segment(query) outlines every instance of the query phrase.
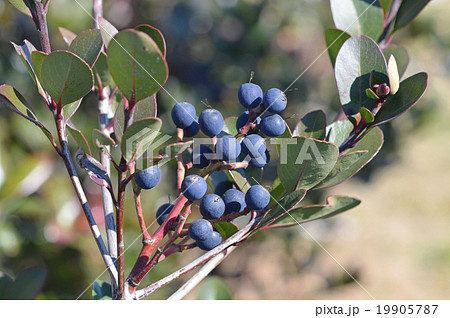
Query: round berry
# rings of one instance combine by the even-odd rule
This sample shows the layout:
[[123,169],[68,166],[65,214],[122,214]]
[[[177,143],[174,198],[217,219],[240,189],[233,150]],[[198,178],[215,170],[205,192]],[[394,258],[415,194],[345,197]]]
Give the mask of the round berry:
[[200,204],[200,211],[202,216],[207,219],[216,219],[220,217],[224,214],[225,210],[225,204],[221,197],[215,194],[206,194],[208,195],[204,196]]
[[286,108],[287,102],[287,98],[284,92],[277,88],[270,88],[265,94],[263,100],[263,102],[264,108],[273,113],[277,113],[282,111]]
[[260,127],[261,132],[270,137],[276,137],[281,135],[285,132],[286,128],[285,122],[284,121],[280,115],[276,114],[272,114],[263,118],[261,122]]
[[175,104],[173,108],[171,113],[173,121],[178,128],[186,128],[190,126],[195,120],[196,116],[196,112],[195,108],[192,104],[185,102],[182,102]]
[[183,181],[181,186],[181,190],[183,194],[187,199],[192,201],[200,199],[205,195],[207,188],[207,184],[205,180],[201,177],[197,175],[191,175],[186,177]]
[[193,239],[197,241],[201,241],[205,240],[209,237],[210,237],[213,231],[213,228],[210,222],[204,219],[198,219],[191,223],[188,230],[188,235]]
[[224,181],[217,184],[217,186],[215,188],[214,193],[220,196],[222,196],[226,191],[230,189],[235,188],[235,184],[230,181]]
[[253,108],[258,107],[261,103],[263,96],[263,92],[260,86],[257,85],[252,83],[245,83],[240,86],[238,93],[238,98],[241,104],[246,108]]
[[207,251],[211,250],[221,244],[222,240],[222,238],[220,234],[216,231],[213,231],[211,235],[206,239],[202,241],[198,241],[196,242],[198,247],[203,250]]
[[[236,122],[236,128],[239,133],[239,130],[247,124],[250,118],[249,117],[249,111],[244,111],[238,118]],[[255,124],[258,125],[260,124],[261,120],[260,116],[259,118],[258,116],[255,121]]]
[[184,137],[188,137],[187,138],[196,136],[200,130],[200,128],[198,122],[198,118],[196,115],[194,120],[191,125],[186,128],[183,128],[184,133]]
[[145,189],[151,189],[155,187],[159,182],[161,178],[161,173],[159,168],[157,165],[150,167],[140,171],[134,177],[134,179],[136,183],[140,188]]
[[192,160],[194,167],[201,169],[207,167],[210,163],[213,151],[208,146],[204,145],[200,145],[200,146],[194,148],[193,151],[192,156]]
[[[158,209],[156,213],[156,219],[159,225],[161,225],[167,218],[174,206],[175,205],[168,203],[166,203],[161,206]],[[176,220],[178,221],[179,219],[179,215]]]
[[257,168],[261,168],[265,166],[269,163],[270,159],[270,155],[268,151],[269,150],[266,150],[263,156],[257,157],[250,160],[249,164]]
[[218,159],[226,161],[233,160],[234,160],[238,157],[241,152],[241,145],[239,141],[234,137],[230,135],[226,135],[222,137],[217,139],[217,142],[215,148],[215,152],[218,157]]
[[226,213],[242,212],[246,206],[245,198],[245,194],[242,192],[236,189],[229,189],[223,194],[223,198],[225,205],[225,209]]
[[260,185],[255,185],[251,187],[250,188],[245,195],[245,201],[248,207],[253,210],[260,210],[266,207],[268,204],[270,200],[270,192]]
[[242,152],[247,155],[250,155],[251,158],[258,157],[264,155],[265,152],[267,148],[266,149],[266,144],[264,138],[256,134],[252,134],[247,136],[243,139],[241,144],[242,148]]
[[209,137],[213,137],[218,135],[222,130],[224,124],[224,120],[222,114],[218,110],[214,109],[206,109],[200,114],[199,119],[199,125],[202,132]]

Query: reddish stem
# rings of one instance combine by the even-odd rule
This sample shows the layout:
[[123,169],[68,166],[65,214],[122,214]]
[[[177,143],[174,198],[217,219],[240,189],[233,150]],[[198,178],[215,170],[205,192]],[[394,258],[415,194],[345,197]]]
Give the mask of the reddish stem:
[[118,265],[118,282],[119,288],[118,299],[123,299],[124,295],[124,252],[123,229],[123,220],[125,201],[125,195],[126,185],[122,183],[127,178],[126,165],[126,160],[122,157],[120,165],[121,170],[118,175],[118,203],[119,207],[116,214],[117,236]]
[[243,168],[243,169],[247,168],[249,163],[246,161],[242,161],[244,162],[238,162],[226,164],[221,164],[223,165],[218,166],[217,170],[225,170],[236,169]]
[[[181,194],[181,186],[185,176],[185,168],[183,162],[182,154],[178,154],[177,157],[177,183],[178,193]],[[177,130],[177,136],[178,142],[182,142],[183,141],[184,133],[183,129],[179,128]]]

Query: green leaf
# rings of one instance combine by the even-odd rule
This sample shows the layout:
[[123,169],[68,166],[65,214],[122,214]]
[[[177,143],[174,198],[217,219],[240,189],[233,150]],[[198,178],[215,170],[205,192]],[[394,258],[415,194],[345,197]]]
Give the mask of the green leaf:
[[294,138],[282,140],[285,144],[281,146],[281,151],[280,160],[278,166],[278,175],[287,192],[291,192],[297,189],[310,189],[320,182],[330,173],[338,158],[339,150],[337,146],[331,143],[304,137],[294,137]]
[[250,185],[245,176],[242,169],[237,169],[235,170],[227,170],[226,172],[234,182],[238,188],[240,190],[245,193],[250,187]]
[[6,274],[2,272],[0,272],[0,299],[5,299],[8,292],[13,282],[12,278],[10,277]]
[[391,94],[395,95],[397,92],[399,88],[400,84],[400,80],[399,76],[398,69],[395,57],[391,55],[388,62],[388,74],[390,86],[390,90]]
[[118,140],[120,143],[122,139],[125,126],[125,104],[123,98],[119,103],[116,110],[114,118],[113,130],[117,140]]
[[92,136],[93,140],[93,144],[97,146],[99,148],[101,148],[101,146],[115,146],[116,144],[114,140],[99,130],[97,129],[93,129]]
[[302,201],[306,194],[306,190],[302,189],[299,189],[288,194],[279,200],[275,201],[274,205],[266,214],[258,225],[258,228],[262,228],[266,225],[271,223],[286,214],[291,210],[299,203]]
[[136,27],[135,26],[135,30],[143,32],[150,36],[155,42],[165,58],[166,55],[166,43],[164,37],[159,29],[156,28],[152,26],[145,24],[143,24]]
[[88,94],[91,90],[93,86],[93,75],[89,66],[81,59],[73,53],[66,51],[54,51],[46,57],[42,65],[41,76],[43,85],[46,90],[58,105],[65,105],[76,101]]
[[101,35],[100,30],[96,29],[92,29],[81,32],[71,43],[69,49],[71,52],[75,54],[87,63],[91,67],[94,65],[100,53],[103,46],[103,41]]
[[338,54],[335,67],[335,76],[341,104],[345,113],[348,117],[357,114],[362,106],[372,111],[375,105],[375,100],[369,98],[366,94],[366,89],[370,87],[370,74],[374,69],[374,75],[380,77],[384,83],[388,83],[387,68],[385,59],[378,45],[371,39],[365,36],[353,36],[345,42]]
[[70,46],[72,42],[77,36],[76,34],[71,31],[67,29],[62,27],[58,27],[58,29],[60,33],[63,38],[63,39],[67,45],[68,46]]
[[45,58],[49,55],[45,53],[40,51],[33,51],[31,54],[31,58],[33,69],[34,67],[35,75],[36,75],[39,82],[42,83],[41,75],[42,65],[45,59]]
[[166,81],[168,76],[168,66],[161,52],[154,41],[146,34],[142,32],[133,30],[126,30],[118,33],[110,44],[107,50],[107,59],[110,72],[115,82],[125,97],[133,104],[155,93],[160,90]]
[[337,185],[350,178],[360,170],[368,163],[372,160],[381,148],[384,141],[382,132],[377,126],[376,129],[372,129],[359,141],[355,147],[340,157],[330,173],[322,182],[316,185],[314,189],[320,189]]
[[376,94],[371,88],[367,88],[366,91],[366,95],[370,98],[376,100],[380,99],[379,98],[378,94],[377,96]]
[[385,103],[381,108],[375,117],[374,125],[380,125],[394,119],[407,111],[417,103],[425,93],[428,83],[428,74],[423,72],[414,75],[401,82],[398,92],[394,95],[389,95]]
[[328,50],[328,52],[333,68],[335,67],[335,63],[337,55],[340,49],[344,43],[350,36],[351,35],[346,32],[338,29],[332,28],[328,28],[325,32],[325,38]]
[[81,104],[82,100],[83,99],[80,99],[72,103],[66,105],[63,110],[64,115],[64,119],[66,123],[69,121],[76,112]]
[[92,155],[92,153],[89,144],[87,140],[81,131],[78,129],[69,121],[66,127],[71,135],[77,143],[77,144],[83,148],[85,152],[91,155]]
[[374,121],[374,117],[371,111],[364,107],[363,106],[360,110],[360,112],[362,119],[364,119],[365,122],[370,124],[371,123]]
[[156,96],[157,95],[153,94],[141,100],[137,103],[136,104],[133,111],[132,118],[133,122],[137,121],[144,118],[155,117],[157,116],[157,109]]
[[108,68],[106,54],[102,52],[101,52],[93,68],[94,76],[94,83],[95,87],[99,88],[99,87],[103,88],[109,86],[114,86],[114,82],[112,78]]
[[380,0],[381,7],[383,8],[384,14],[386,17],[388,13],[392,2],[392,0]]
[[214,223],[213,225],[217,232],[222,236],[223,240],[225,240],[227,239],[239,231],[239,228],[232,222],[220,222],[218,223]]
[[93,283],[92,288],[92,299],[95,300],[112,300],[112,288],[110,284],[102,281],[101,280],[97,280]]
[[236,127],[236,125],[237,117],[229,117],[224,120],[224,126],[222,132],[223,132],[230,135],[235,136],[238,134]]
[[271,197],[270,201],[268,205],[269,207],[273,205],[276,201],[274,200],[280,200],[286,193],[286,191],[278,176],[273,183],[272,182],[270,193],[270,197]]
[[383,32],[384,24],[384,14],[379,1],[361,0],[330,0],[331,9],[335,26],[339,29],[344,30],[352,35],[365,35],[377,41]]
[[108,21],[104,18],[102,17],[98,17],[98,22],[101,34],[105,47],[106,48],[108,48],[109,44],[114,37],[118,32],[118,30]]
[[121,145],[122,154],[124,158],[128,161],[138,159],[147,149],[151,145],[153,141],[159,133],[159,131],[162,125],[162,121],[158,118],[147,118],[138,121],[134,123],[127,129],[122,138]]
[[348,120],[340,120],[342,121],[338,121],[334,122],[327,126],[327,136],[326,141],[328,141],[335,144],[335,145],[339,147],[347,138],[353,129],[354,127],[352,123]]
[[173,143],[166,146],[159,151],[160,155],[166,155],[173,158],[175,156],[182,153],[192,145],[194,141],[192,140],[185,142]]
[[344,212],[353,208],[360,204],[361,201],[355,198],[344,196],[331,196],[327,198],[327,205],[315,205],[302,207],[295,209],[291,211],[287,214],[283,216],[273,223],[279,225],[284,224],[287,226],[294,226],[306,222],[321,218],[328,218]]
[[233,300],[232,294],[227,284],[223,280],[216,276],[209,276],[205,279],[204,279],[200,287],[200,289],[197,295],[198,300]]
[[8,0],[8,2],[12,5],[19,11],[25,14],[30,17],[32,17],[30,10],[25,3],[24,0]]
[[43,286],[47,276],[47,270],[42,267],[32,267],[26,269],[17,276],[13,284],[12,284],[7,292],[7,296],[6,299],[25,300],[30,300],[34,299],[41,290]]
[[406,70],[409,63],[409,56],[405,48],[391,44],[383,51],[386,60],[389,60],[389,58],[392,54],[395,58],[397,63],[399,76],[401,79],[406,71]]
[[297,124],[293,132],[293,136],[299,136],[308,137],[316,139],[321,140],[325,139],[326,133],[326,117],[324,112],[320,110],[316,110],[318,111],[313,111],[305,115]]
[[431,0],[404,0],[401,5],[397,13],[396,19],[393,32],[398,30],[405,26],[415,18],[424,8]]

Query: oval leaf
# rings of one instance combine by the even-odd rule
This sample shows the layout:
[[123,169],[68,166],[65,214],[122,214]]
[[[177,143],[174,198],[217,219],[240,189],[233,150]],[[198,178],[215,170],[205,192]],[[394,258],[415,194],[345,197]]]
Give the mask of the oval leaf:
[[77,36],[76,34],[71,31],[67,29],[62,27],[58,27],[58,29],[60,33],[63,38],[63,39],[68,46],[70,46],[72,42]]
[[101,35],[100,30],[96,29],[92,29],[81,32],[71,43],[69,49],[71,52],[75,54],[82,59],[91,67],[94,65],[100,53],[103,46],[103,41]]
[[99,130],[97,129],[93,129],[92,136],[94,145],[96,145],[99,149],[102,145],[107,146],[115,146],[116,144],[113,139],[108,136]]
[[41,73],[42,67],[43,62],[48,55],[46,53],[39,51],[35,51],[31,53],[31,59],[33,68],[34,66],[35,73],[39,82],[42,83]]
[[12,284],[10,288],[7,293],[7,299],[26,300],[31,300],[35,298],[41,290],[43,286],[47,276],[47,270],[42,267],[31,267],[21,272]]
[[158,46],[164,57],[166,56],[166,43],[164,37],[159,29],[156,28],[152,26],[145,24],[143,24],[136,27],[135,26],[135,30],[143,32],[150,36],[155,42]]
[[239,228],[232,222],[220,222],[218,223],[214,223],[213,226],[216,230],[222,237],[224,241],[239,231]]
[[30,17],[32,17],[32,15],[29,8],[27,6],[23,0],[8,0],[8,2],[12,5],[19,11],[25,14]]
[[92,155],[91,150],[89,144],[87,140],[81,131],[76,128],[71,122],[68,122],[66,126],[69,132],[75,140],[79,146],[81,146],[85,152],[91,155]]
[[325,139],[326,133],[326,117],[324,111],[319,110],[308,113],[304,116],[297,124],[293,132],[293,136],[299,136],[308,137],[316,139],[321,140]]
[[232,294],[228,286],[221,278],[214,276],[208,276],[202,283],[199,291],[197,297],[198,300],[233,300]]
[[328,141],[334,143],[335,145],[339,147],[347,138],[353,129],[354,127],[352,123],[348,120],[340,120],[342,121],[338,121],[334,122],[328,126],[327,127],[327,136],[326,141]]
[[152,143],[159,133],[162,123],[159,118],[147,118],[141,120],[134,123],[127,129],[122,138],[121,147],[123,157],[128,161],[138,159],[147,149]]
[[110,42],[118,32],[118,31],[109,21],[102,17],[98,17],[98,21],[99,27],[101,34],[105,47],[106,48],[107,48]]
[[410,1],[412,0],[406,1],[406,0],[402,2],[402,3],[397,13],[396,19],[394,27],[394,32],[400,29],[405,26],[415,18],[424,8],[431,0],[420,0]]
[[386,60],[389,60],[389,58],[392,54],[394,56],[397,63],[397,64],[399,76],[401,79],[406,71],[406,70],[409,63],[409,56],[405,48],[391,44],[383,51]]
[[346,32],[338,29],[330,28],[325,30],[325,38],[328,50],[329,55],[333,68],[335,67],[335,63],[337,55],[340,49],[346,40],[352,36]]

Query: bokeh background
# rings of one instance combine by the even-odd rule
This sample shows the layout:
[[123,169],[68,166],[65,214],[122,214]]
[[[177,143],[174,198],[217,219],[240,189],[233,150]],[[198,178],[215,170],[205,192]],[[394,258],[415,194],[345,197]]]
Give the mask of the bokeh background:
[[[393,42],[407,48],[411,60],[406,76],[425,70],[430,76],[430,85],[424,98],[408,113],[383,128],[386,135],[386,143],[379,155],[352,180],[315,196],[314,202],[324,202],[326,195],[336,194],[356,196],[363,201],[360,206],[338,217],[305,225],[307,229],[341,265],[345,268],[377,299],[448,299],[450,295],[450,104],[447,99],[450,80],[450,2],[442,0],[433,0],[413,23],[396,34]],[[221,109],[226,116],[237,116],[242,110],[237,101],[237,89],[255,71],[254,81],[265,89],[289,86],[325,49],[324,30],[333,25],[328,1],[300,0],[194,0],[190,1],[168,0],[105,0],[104,16],[120,29],[147,23],[159,28],[166,38],[170,76],[165,88],[178,100],[186,100],[203,109],[202,101]],[[43,265],[49,273],[39,299],[75,299],[97,278],[107,280],[103,264],[74,195],[63,165],[38,129],[2,107],[0,113],[0,270],[14,277],[26,267]],[[235,299],[369,299],[369,295],[350,279],[340,266],[298,227],[261,232],[230,255],[213,273],[228,285]],[[51,116],[35,91],[32,81],[10,43],[19,43],[26,38],[39,48],[39,42],[31,19],[13,9],[6,1],[0,1],[0,84],[7,83],[16,87],[33,106],[38,116],[49,127],[53,127]],[[310,110],[323,109],[331,122],[340,110],[331,64],[326,52],[295,83],[288,92],[287,122],[291,127]],[[51,0],[48,21],[53,50],[67,48],[56,28],[60,25],[77,33],[93,26],[90,18],[91,0]],[[158,187],[144,194],[145,217],[151,223],[158,205],[175,196],[175,167],[166,164],[162,183]],[[139,232],[133,207],[130,203],[126,217],[125,243],[132,246],[126,251],[126,267],[130,269],[140,251]],[[95,97],[88,96],[73,119],[91,141],[91,130],[97,126]],[[195,258],[200,252],[193,251],[171,257],[156,267],[142,285],[163,277]],[[103,226],[99,188],[86,179],[84,183],[98,223]],[[175,102],[166,93],[159,93],[159,111],[168,132],[175,129],[167,113]],[[181,280],[152,295],[150,299],[164,299],[180,286]],[[192,299],[197,298],[197,288],[186,297]],[[81,298],[90,299],[90,288]]]

